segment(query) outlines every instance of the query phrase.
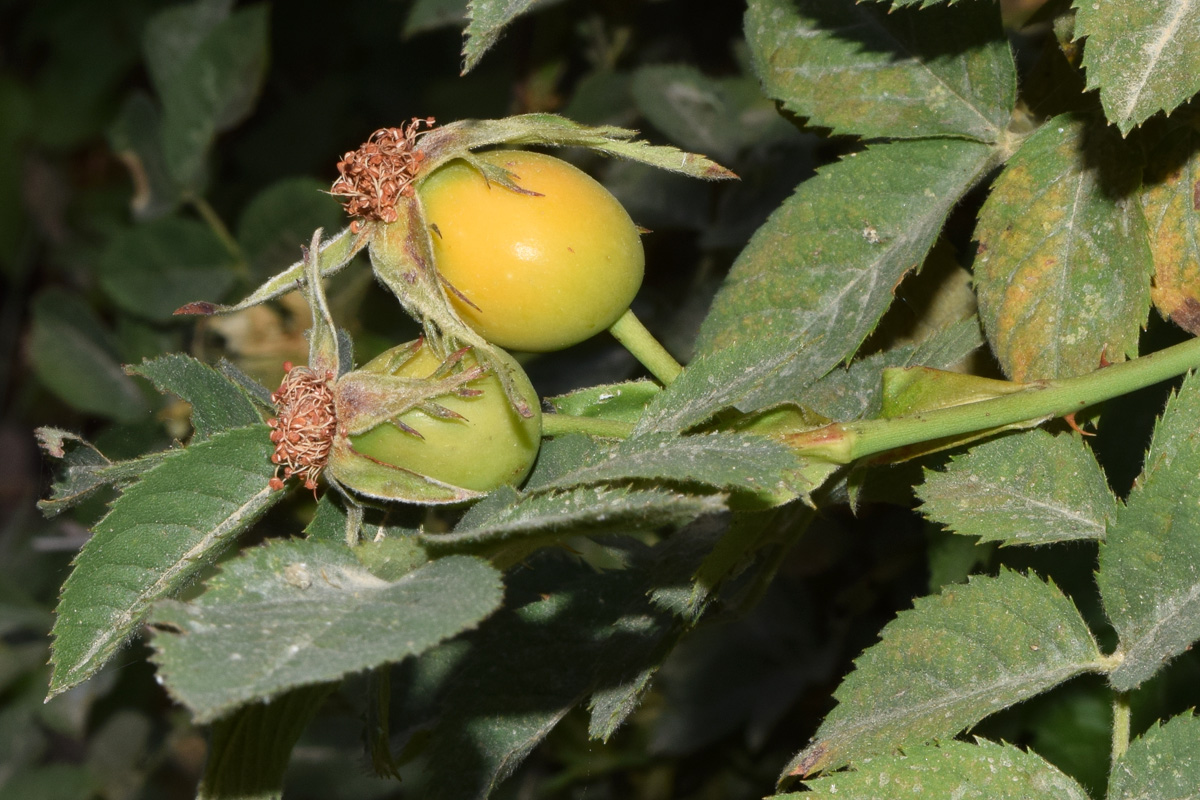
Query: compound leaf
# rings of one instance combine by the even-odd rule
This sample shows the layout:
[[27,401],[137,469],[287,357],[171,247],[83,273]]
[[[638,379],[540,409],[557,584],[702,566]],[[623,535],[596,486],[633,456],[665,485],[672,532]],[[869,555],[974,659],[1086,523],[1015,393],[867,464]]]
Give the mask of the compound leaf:
[[700,331],[695,358],[676,381],[650,404],[638,430],[684,430],[733,405],[748,412],[795,400],[803,390],[853,354],[893,300],[893,289],[907,272],[919,266],[939,234],[949,211],[987,169],[993,148],[973,142],[947,139],[891,143],[871,146],[819,171],[816,177],[804,182],[756,233],[736,261]]
[[838,704],[820,726],[813,742],[790,763],[784,774],[801,775],[830,770],[875,754],[954,735],[988,715],[1040,693],[1082,673],[1102,669],[1102,658],[1096,643],[1074,604],[1055,586],[1035,577],[1004,570],[997,577],[973,576],[967,584],[945,586],[939,595],[921,598],[884,628],[880,642],[866,650],[835,694]]
[[817,126],[866,137],[914,138],[933,136],[964,136],[987,142],[997,142],[1008,122],[1016,96],[1016,69],[1002,26],[998,5],[990,0],[976,0],[951,8],[897,10],[851,0],[751,0],[746,14],[745,31],[766,94]]
[[947,741],[935,746],[909,746],[900,754],[865,758],[850,771],[807,782],[808,792],[779,795],[769,800],[899,800],[919,796],[934,798],[985,797],[989,800],[1027,800],[1038,796],[1060,800],[1086,800],[1090,796],[1078,783],[1034,752],[1022,750],[1014,746],[977,739],[974,744],[958,741]]
[[981,541],[999,541],[1008,544],[1039,544],[1080,539],[1104,539],[1106,524],[1115,516],[1118,504],[1094,455],[1079,437],[1036,430],[1004,437],[973,447],[967,454],[953,458],[944,471],[926,471],[926,482],[915,491],[924,504],[923,514],[961,534],[979,537]]
[[979,241],[974,274],[984,328],[995,353],[1008,376],[1017,381],[1074,376],[1097,370],[1104,354],[1110,362],[1136,355],[1139,333],[1148,313],[1152,262],[1142,214],[1134,192],[1140,179],[1140,155],[1109,130],[1080,117],[1064,115],[1051,119],[1025,141],[1006,166],[981,211],[976,234]]
[[225,564],[200,597],[188,604],[168,600],[155,610],[154,658],[168,692],[191,710],[197,722],[210,721],[245,703],[266,699],[293,688],[334,680],[344,675],[404,659],[474,626],[501,605],[502,589],[499,573],[485,562],[466,556],[451,556],[423,565],[393,581],[381,579],[367,570],[346,546],[313,540],[272,541]]
[[63,588],[53,632],[51,698],[93,675],[138,628],[153,603],[178,591],[209,566],[233,539],[285,494],[267,488],[271,473],[269,429],[261,424],[221,433],[166,458],[115,501],[107,515],[96,524],[92,536],[75,558],[74,567]]
[[169,392],[176,395],[191,405],[191,418],[195,433],[195,441],[201,441],[223,431],[257,424],[262,421],[254,405],[240,388],[211,367],[187,355],[175,353],[144,361],[141,365],[128,367],[127,371],[150,379],[160,391]]
[[1123,135],[1159,111],[1170,112],[1200,90],[1200,78],[1194,67],[1200,59],[1200,3],[1195,0],[1112,0],[1102,3],[1091,0],[1076,0],[1076,37],[1086,37],[1083,60],[1088,89],[1098,89],[1106,117],[1118,127]]
[[1155,724],[1141,736],[1131,741],[1125,755],[1112,766],[1107,797],[1111,800],[1138,800],[1142,798],[1184,799],[1196,797],[1196,787],[1200,785],[1200,720],[1192,713],[1186,713],[1163,723]]
[[1119,691],[1129,691],[1155,674],[1169,658],[1189,648],[1200,636],[1200,487],[1195,479],[1200,470],[1200,379],[1191,374],[1168,404],[1157,424],[1142,475],[1114,520],[1101,547],[1097,581],[1107,613],[1120,638],[1117,653],[1124,658],[1109,679]]

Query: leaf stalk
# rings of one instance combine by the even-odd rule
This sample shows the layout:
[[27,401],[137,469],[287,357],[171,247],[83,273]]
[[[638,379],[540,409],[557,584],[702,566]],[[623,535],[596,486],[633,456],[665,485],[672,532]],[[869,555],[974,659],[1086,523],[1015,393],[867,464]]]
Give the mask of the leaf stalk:
[[1105,367],[1079,377],[1032,382],[1026,390],[995,398],[898,417],[831,424],[814,430],[789,435],[786,440],[799,454],[842,464],[902,447],[949,437],[1001,428],[1023,422],[1034,422],[1073,414],[1104,401],[1178,376],[1200,366],[1200,339],[1193,339],[1149,355]]

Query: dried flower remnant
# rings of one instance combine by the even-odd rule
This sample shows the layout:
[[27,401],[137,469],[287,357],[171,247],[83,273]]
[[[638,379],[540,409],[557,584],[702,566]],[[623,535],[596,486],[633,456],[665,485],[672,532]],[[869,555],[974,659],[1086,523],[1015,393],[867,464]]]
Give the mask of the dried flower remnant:
[[397,220],[396,205],[401,197],[413,196],[413,184],[425,155],[414,148],[418,140],[425,132],[420,127],[431,128],[436,120],[431,117],[413,119],[401,128],[386,128],[375,131],[357,150],[347,153],[338,164],[339,177],[331,187],[330,194],[347,198],[344,202],[347,213],[356,218],[351,224],[351,230],[356,233],[360,230],[362,219],[389,223]]
[[331,385],[335,375],[328,371],[323,378],[306,367],[297,367],[288,362],[284,366],[286,374],[278,390],[271,395],[272,402],[276,405],[278,416],[267,421],[272,430],[270,438],[275,444],[275,451],[270,460],[277,465],[275,476],[270,479],[269,485],[272,490],[282,489],[286,480],[294,476],[303,479],[305,488],[315,490],[318,476],[329,460],[337,423],[333,391]]

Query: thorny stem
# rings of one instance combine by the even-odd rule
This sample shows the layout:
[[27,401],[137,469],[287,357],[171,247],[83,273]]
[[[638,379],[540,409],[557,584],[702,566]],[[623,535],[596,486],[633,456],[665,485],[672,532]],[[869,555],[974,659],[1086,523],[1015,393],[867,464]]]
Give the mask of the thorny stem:
[[1026,390],[996,398],[900,417],[833,424],[814,430],[791,435],[787,441],[799,454],[821,458],[834,463],[845,464],[864,457],[906,446],[948,437],[987,430],[1017,423],[1059,417],[1078,412],[1103,401],[1170,379],[1200,366],[1200,341],[1200,337],[1149,355],[1106,367],[1079,377],[1035,382]]
[[1131,719],[1131,713],[1130,698],[1128,693],[1115,693],[1113,703],[1113,722],[1111,752],[1111,760],[1114,764],[1124,757],[1130,743]]
[[683,368],[641,323],[630,308],[609,328],[613,336],[664,385],[669,385],[679,376]]
[[633,433],[634,425],[623,421],[558,413],[544,414],[542,418],[542,432],[544,436],[555,436],[578,433],[601,437],[618,438],[627,438]]

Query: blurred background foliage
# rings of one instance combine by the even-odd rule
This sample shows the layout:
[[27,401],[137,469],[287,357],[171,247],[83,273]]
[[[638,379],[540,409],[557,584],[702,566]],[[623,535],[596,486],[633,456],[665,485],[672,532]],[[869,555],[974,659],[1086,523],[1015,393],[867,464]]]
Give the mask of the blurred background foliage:
[[[315,227],[341,228],[342,211],[324,192],[335,176],[336,160],[375,130],[426,115],[445,121],[547,110],[585,122],[636,126],[649,140],[707,154],[741,175],[739,183],[719,187],[581,153],[566,154],[607,184],[647,233],[647,281],[634,309],[656,334],[683,359],[724,271],[755,229],[814,170],[854,144],[809,133],[761,96],[741,36],[742,3],[663,0],[546,0],[514,23],[474,70],[460,76],[465,0],[292,0],[286,3],[0,0],[0,694],[0,799],[192,797],[205,757],[205,738],[166,697],[138,645],[124,652],[100,676],[44,705],[51,610],[73,553],[110,496],[97,496],[69,514],[44,520],[34,505],[50,482],[31,430],[46,424],[82,433],[110,458],[128,458],[188,436],[188,411],[121,367],[164,352],[185,351],[209,361],[225,355],[270,386],[277,382],[284,359],[304,360],[306,307],[297,297],[203,324],[170,315],[184,301],[234,299],[295,260]],[[827,511],[789,554],[765,598],[746,616],[712,622],[672,653],[646,703],[606,746],[588,739],[586,714],[568,717],[498,793],[503,797],[750,798],[769,794],[780,768],[813,733],[850,661],[909,598],[963,577],[982,562],[1038,567],[1094,612],[1088,545],[1002,555],[932,529],[909,511],[911,473],[889,482],[906,490],[897,498],[883,488],[858,513]],[[989,735],[1034,748],[1091,787],[1104,784],[1109,708],[1097,683],[1079,682],[987,721]],[[405,785],[373,777],[359,739],[365,710],[352,682],[331,700],[294,753],[288,797],[329,799],[403,796]],[[343,272],[331,288],[335,316],[355,334],[359,362],[417,331],[364,269]],[[541,395],[638,375],[636,363],[604,336],[525,364]],[[1190,655],[1177,660],[1147,693],[1147,719],[1184,708],[1200,667]],[[262,530],[286,536],[312,507],[309,497],[274,510]],[[226,84],[209,97],[188,66],[204,46]],[[901,331],[919,316],[921,286],[906,286],[889,323]],[[1029,35],[1018,47],[1035,69],[1041,40]],[[1013,3],[1007,10],[1014,23],[1041,3]],[[420,687],[401,664],[395,686]],[[421,704],[417,689],[400,704]]]

